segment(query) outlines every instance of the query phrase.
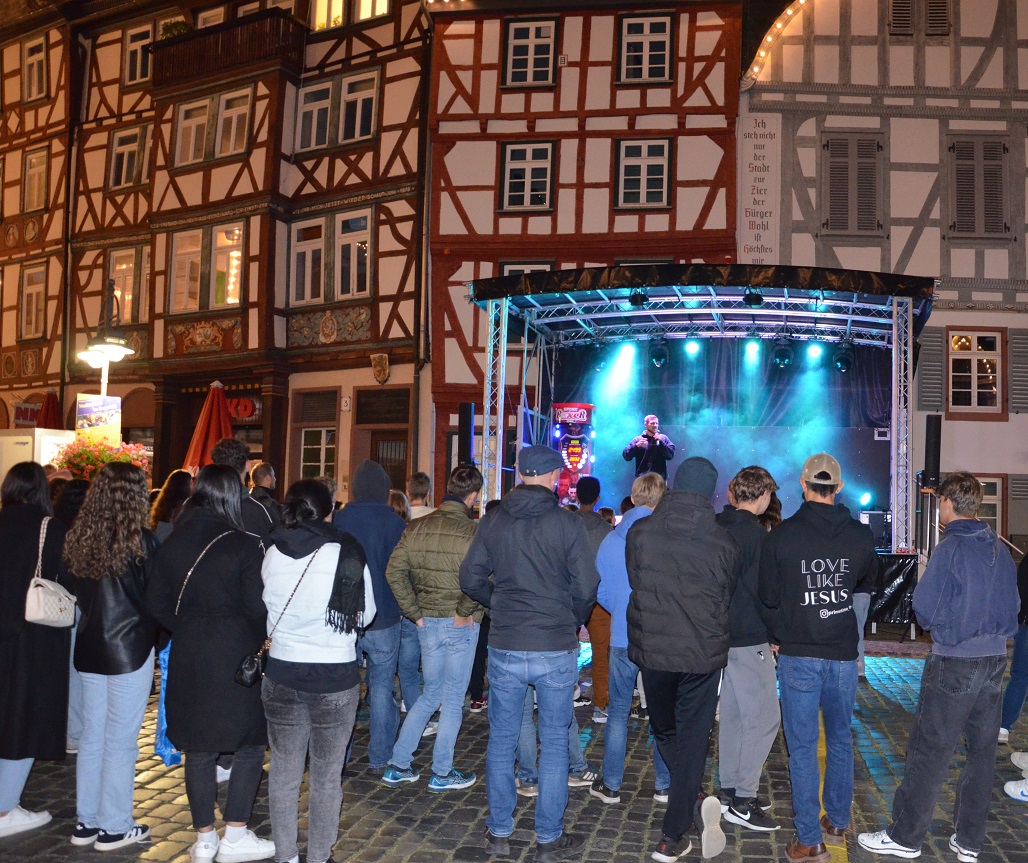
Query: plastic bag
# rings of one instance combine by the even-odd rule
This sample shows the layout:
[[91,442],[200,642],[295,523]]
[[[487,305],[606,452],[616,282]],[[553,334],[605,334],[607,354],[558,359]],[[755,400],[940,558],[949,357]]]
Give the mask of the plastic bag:
[[160,687],[154,746],[155,752],[167,766],[174,766],[182,763],[182,753],[175,748],[167,736],[167,726],[165,710],[165,699],[171,641],[158,654],[159,665],[161,673]]

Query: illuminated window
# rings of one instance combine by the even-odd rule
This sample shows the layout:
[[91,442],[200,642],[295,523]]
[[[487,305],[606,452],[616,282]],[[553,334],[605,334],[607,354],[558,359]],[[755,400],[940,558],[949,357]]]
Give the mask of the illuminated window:
[[125,37],[125,51],[124,72],[126,85],[149,80],[151,76],[151,55],[149,51],[149,47],[153,39],[153,28],[149,24],[143,27],[127,30]]
[[505,84],[509,86],[544,86],[553,84],[555,79],[554,70],[555,41],[557,25],[555,20],[535,21],[512,20],[506,23],[507,40]]
[[114,294],[118,301],[121,321],[127,323],[136,323],[147,320],[147,306],[146,301],[148,292],[150,252],[149,245],[111,250],[108,254],[108,278],[114,281]]
[[552,195],[551,187],[554,149],[554,143],[504,144],[503,153],[503,186],[501,198],[501,210],[546,210],[550,208]]
[[668,81],[671,77],[670,55],[671,49],[671,18],[666,16],[656,17],[640,17],[628,16],[621,20],[620,82],[639,82]]
[[245,152],[247,144],[247,123],[250,110],[250,92],[244,91],[221,96],[219,106],[217,153],[219,157]]
[[386,15],[390,12],[390,0],[352,0],[352,18],[353,22],[358,22]]
[[312,30],[318,30],[341,26],[344,22],[344,0],[315,0],[311,5],[312,17]]
[[23,339],[38,338],[44,336],[45,326],[46,266],[42,265],[26,266],[22,268],[19,337]]
[[215,308],[238,305],[240,301],[240,289],[243,242],[243,227],[242,223],[214,227],[213,232],[211,277],[210,275],[210,307]]
[[950,330],[948,334],[949,342],[949,390],[948,407],[950,411],[961,413],[1002,413],[1004,409],[1002,332],[991,332]]
[[668,207],[669,200],[670,142],[666,140],[654,141],[619,141],[617,206],[625,208]]
[[41,36],[25,43],[23,47],[22,67],[23,81],[23,101],[28,102],[47,97],[48,81],[46,65],[46,38]]
[[336,299],[340,299],[369,294],[369,250],[370,238],[368,213],[362,214],[341,214],[337,218],[338,253],[336,259]]
[[977,476],[977,478],[983,485],[983,499],[978,515],[978,519],[988,524],[998,534],[1003,535],[1004,519],[1003,505],[1004,499],[1004,479],[1000,477]]
[[322,476],[334,477],[336,457],[336,428],[302,428],[301,433],[301,478],[314,478]]

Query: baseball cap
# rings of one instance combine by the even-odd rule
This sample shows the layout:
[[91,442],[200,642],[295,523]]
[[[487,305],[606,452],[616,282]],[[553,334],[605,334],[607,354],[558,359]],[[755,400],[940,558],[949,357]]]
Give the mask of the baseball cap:
[[563,459],[557,451],[547,446],[539,445],[533,445],[522,449],[517,455],[517,465],[519,473],[525,477],[533,477],[543,475],[563,467]]
[[[828,453],[824,452],[810,456],[805,462],[800,476],[807,482],[837,484],[842,481],[841,467],[838,461]],[[820,478],[816,475],[825,473],[829,474],[827,478]]]

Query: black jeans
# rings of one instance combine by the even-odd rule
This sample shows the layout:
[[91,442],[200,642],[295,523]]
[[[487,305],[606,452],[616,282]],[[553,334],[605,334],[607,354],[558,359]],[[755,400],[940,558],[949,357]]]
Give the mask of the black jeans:
[[[222,810],[224,822],[248,823],[261,778],[266,747],[261,745],[241,748],[234,753],[231,776],[229,780],[225,804]],[[185,784],[194,828],[198,829],[212,825],[217,794],[216,765],[220,753],[185,751]]]
[[469,686],[469,696],[472,701],[479,701],[483,700],[484,684],[488,654],[488,641],[490,625],[490,618],[487,613],[483,618],[480,628],[478,641]]
[[671,773],[668,807],[664,815],[662,833],[673,840],[681,839],[693,825],[697,799],[700,791],[717,706],[718,690],[722,672],[718,671],[707,674],[696,674],[650,670],[643,668],[642,673],[650,717],[650,725],[661,755]]
[[966,742],[966,759],[957,784],[953,820],[958,843],[969,850],[980,851],[984,842],[986,820],[993,790],[1002,693],[1001,686],[1007,659],[1006,655],[968,659],[930,655],[925,664],[915,722],[908,744],[904,778],[894,797],[893,822],[887,832],[894,842],[913,848],[919,848],[929,827],[939,792],[947,776],[951,759],[962,735]]

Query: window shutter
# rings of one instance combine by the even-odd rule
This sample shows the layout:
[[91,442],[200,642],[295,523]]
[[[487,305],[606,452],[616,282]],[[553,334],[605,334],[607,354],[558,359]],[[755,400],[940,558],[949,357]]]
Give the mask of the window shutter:
[[880,230],[878,211],[879,184],[878,179],[878,159],[879,143],[873,139],[856,139],[856,209],[855,216],[851,224],[855,224],[858,232],[865,233],[872,233]]
[[890,0],[890,31],[891,35],[913,36],[913,0]]
[[296,393],[294,404],[294,422],[309,424],[321,423],[334,425],[337,420],[337,401],[338,391],[333,390]]
[[1028,330],[1009,330],[1008,335],[1009,365],[1009,411],[1017,413],[1028,413]]
[[822,226],[832,232],[846,232],[850,230],[850,141],[847,137],[829,138],[824,146],[827,160],[827,205],[826,209],[827,217]]
[[982,185],[984,229],[985,234],[1003,234],[1008,230],[1005,218],[1004,196],[1005,192],[1004,181],[1004,155],[1005,145],[1000,141],[987,140],[982,143]]
[[917,359],[918,390],[917,409],[921,411],[940,412],[945,408],[945,362],[946,358],[945,343],[945,329],[926,327],[922,332],[919,339],[920,348]]
[[949,35],[950,31],[949,0],[927,0],[926,13],[926,36],[942,36]]
[[1011,475],[1008,477],[1009,483],[1009,495],[1012,500],[1028,501],[1028,475]]
[[961,234],[974,234],[976,229],[975,199],[976,195],[975,174],[975,142],[966,140],[954,142],[952,146],[954,165],[955,192],[954,197],[954,220],[950,227],[953,232]]

